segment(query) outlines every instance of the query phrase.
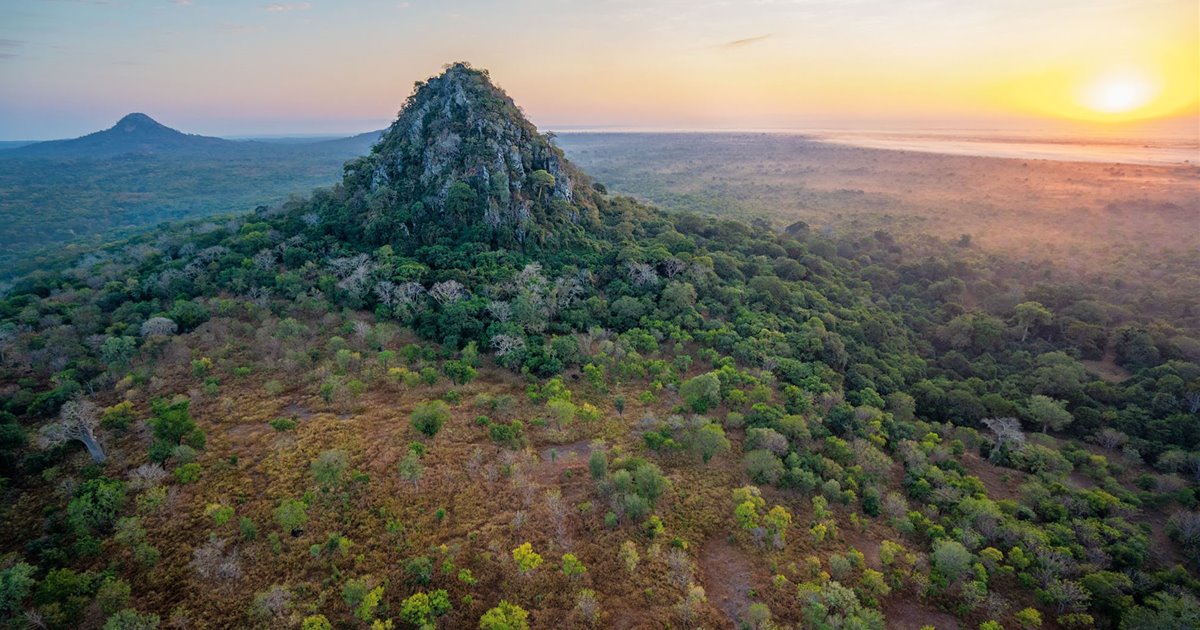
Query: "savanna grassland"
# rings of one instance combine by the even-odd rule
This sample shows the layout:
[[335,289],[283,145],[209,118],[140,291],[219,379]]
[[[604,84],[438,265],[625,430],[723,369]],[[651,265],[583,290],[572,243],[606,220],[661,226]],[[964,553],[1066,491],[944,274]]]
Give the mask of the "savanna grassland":
[[617,192],[629,194],[674,211],[703,211],[744,218],[765,217],[781,227],[797,221],[849,235],[883,229],[915,245],[926,235],[954,242],[966,234],[971,244],[1015,262],[1045,266],[1046,279],[1083,279],[1093,286],[1111,286],[1114,281],[1134,284],[1139,291],[1186,294],[1200,291],[1195,262],[1200,254],[1200,167],[1193,165],[1143,165],[984,157],[864,148],[821,142],[799,135],[772,133],[561,133],[557,141],[575,162]]

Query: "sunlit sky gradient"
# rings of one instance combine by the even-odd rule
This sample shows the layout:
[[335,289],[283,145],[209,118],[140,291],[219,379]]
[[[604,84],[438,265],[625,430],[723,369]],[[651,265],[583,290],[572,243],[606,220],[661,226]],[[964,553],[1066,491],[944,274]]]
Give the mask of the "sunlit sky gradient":
[[351,1],[263,2],[223,0],[3,0],[0,4],[0,139],[38,139],[74,136],[109,126],[123,114],[138,110],[188,132],[222,135],[353,133],[382,127],[392,119],[415,82],[436,73],[447,62],[463,59],[488,70],[540,127],[599,126],[670,128],[793,128],[914,125],[997,127],[1058,121],[1118,122],[1167,116],[1195,128],[1200,87],[1200,11],[1196,0],[681,0]]

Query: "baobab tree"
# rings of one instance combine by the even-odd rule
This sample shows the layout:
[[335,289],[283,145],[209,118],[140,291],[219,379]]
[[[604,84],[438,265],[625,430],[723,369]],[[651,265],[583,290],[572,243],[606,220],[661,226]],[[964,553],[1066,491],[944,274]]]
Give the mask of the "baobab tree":
[[107,457],[95,434],[95,430],[99,422],[99,415],[95,404],[83,399],[78,398],[67,401],[61,408],[58,421],[43,427],[39,434],[40,442],[45,448],[75,440],[84,444],[95,463],[102,464],[106,461]]
[[991,418],[982,420],[983,424],[993,432],[996,438],[996,443],[988,458],[994,461],[998,459],[1002,451],[1001,447],[1007,445],[1010,452],[1019,448],[1025,444],[1025,436],[1020,427],[1019,421],[1010,417],[1003,418]]

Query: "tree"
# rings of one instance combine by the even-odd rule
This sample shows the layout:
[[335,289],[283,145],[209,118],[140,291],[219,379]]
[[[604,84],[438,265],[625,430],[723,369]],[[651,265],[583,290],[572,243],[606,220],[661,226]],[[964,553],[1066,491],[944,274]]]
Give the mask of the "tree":
[[992,431],[996,438],[996,443],[989,454],[989,459],[993,461],[999,461],[1006,452],[1011,452],[1024,446],[1026,438],[1020,427],[1020,423],[1014,418],[1007,417],[1003,418],[985,418],[981,422]]
[[1030,397],[1027,410],[1032,420],[1043,427],[1043,433],[1047,432],[1050,427],[1059,432],[1073,421],[1073,417],[1065,408],[1061,402],[1043,395],[1038,394]]
[[107,457],[95,434],[95,430],[100,421],[96,405],[89,401],[79,398],[66,401],[60,410],[58,421],[42,427],[39,433],[40,442],[46,447],[55,446],[70,441],[79,441],[86,447],[94,462],[98,464],[104,464]]
[[951,540],[940,540],[935,543],[931,558],[933,568],[949,582],[953,582],[959,579],[970,567],[974,559],[973,555],[959,542]]
[[410,423],[412,427],[427,436],[432,437],[436,435],[449,417],[449,407],[445,402],[437,400],[420,403],[414,408],[410,418]]
[[183,399],[172,403],[156,400],[151,403],[152,416],[148,422],[152,430],[155,440],[150,449],[151,460],[158,462],[165,461],[171,454],[172,450],[182,442],[194,448],[203,448],[206,442],[205,434],[196,424],[189,412],[190,400]]
[[792,521],[792,514],[784,506],[776,505],[767,513],[763,519],[763,523],[771,536],[776,548],[782,548],[786,543],[786,532]]
[[443,365],[443,372],[456,384],[461,385],[465,385],[475,378],[476,374],[476,369],[467,362],[463,360],[446,361]]
[[607,455],[602,448],[597,448],[591,452],[588,463],[590,474],[594,480],[599,481],[607,478],[609,465]]
[[1116,356],[1116,362],[1123,367],[1135,370],[1158,365],[1161,361],[1161,355],[1150,332],[1145,329],[1132,326],[1125,326],[1120,328],[1115,332],[1112,343]]
[[33,566],[24,562],[17,562],[0,571],[0,613],[12,614],[21,609],[22,603],[28,595],[36,581],[33,577],[35,570]]
[[533,551],[530,543],[527,542],[512,550],[512,556],[517,566],[519,572],[524,575],[534,570],[542,564],[543,560],[541,555]]
[[774,454],[766,450],[752,450],[744,456],[744,464],[748,474],[757,483],[774,485],[783,476],[785,469],[782,461]]
[[456,180],[449,188],[446,195],[445,208],[448,214],[458,220],[469,220],[471,210],[475,207],[478,196],[475,190],[469,184]]
[[679,390],[685,404],[693,411],[697,413],[704,413],[720,404],[720,380],[716,373],[711,372],[697,376],[682,383]]
[[1035,301],[1029,301],[1017,305],[1014,309],[1014,319],[1022,331],[1020,342],[1024,342],[1031,328],[1036,326],[1047,325],[1053,320],[1053,314],[1041,304]]
[[101,346],[100,352],[101,360],[107,365],[110,370],[116,371],[128,367],[137,351],[137,338],[129,336],[120,336],[116,337],[107,337]]
[[716,453],[727,452],[731,449],[730,442],[727,438],[724,430],[719,424],[709,422],[703,425],[697,429],[693,440],[693,448],[702,455],[702,459],[706,464]]
[[659,467],[652,463],[647,462],[639,465],[633,472],[632,478],[635,491],[639,496],[643,497],[653,504],[665,490],[668,484]]
[[481,630],[528,630],[529,626],[527,619],[528,613],[521,607],[501,599],[497,606],[490,609],[480,618],[479,626]]
[[165,317],[154,317],[145,321],[140,328],[141,335],[144,337],[154,337],[174,335],[178,327],[176,323],[170,319]]
[[539,169],[532,172],[529,177],[531,186],[532,186],[539,200],[543,198],[545,191],[554,188],[556,184],[556,179],[554,175],[543,169]]
[[67,504],[68,521],[81,533],[90,533],[107,530],[115,521],[125,501],[126,493],[124,485],[121,481],[102,477],[86,481],[76,490],[74,498]]
[[1129,611],[1121,620],[1120,630],[1182,630],[1200,627],[1200,600],[1190,593],[1182,592],[1175,596],[1161,591],[1147,598],[1145,606],[1138,606]]

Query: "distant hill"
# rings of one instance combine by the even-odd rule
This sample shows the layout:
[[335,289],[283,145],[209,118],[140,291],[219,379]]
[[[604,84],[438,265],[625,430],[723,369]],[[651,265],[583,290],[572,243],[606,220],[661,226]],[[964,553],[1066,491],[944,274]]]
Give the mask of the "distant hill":
[[362,133],[348,137],[325,140],[309,143],[320,149],[335,151],[347,151],[357,155],[362,155],[370,152],[371,148],[380,140],[386,130],[381,129]]
[[146,154],[207,151],[230,149],[242,144],[214,137],[187,134],[161,124],[146,114],[132,113],[120,119],[113,127],[74,139],[40,142],[10,149],[10,153],[26,156],[49,157],[106,157],[125,154]]
[[294,193],[304,194],[319,186],[330,186],[340,179],[345,161],[367,154],[383,132],[373,131],[346,138],[308,139],[296,142],[238,141],[183,133],[162,125],[142,113],[124,117],[113,128],[71,140],[0,145],[0,278],[38,268],[79,245],[96,243],[161,222],[245,211],[262,203],[280,203]]

